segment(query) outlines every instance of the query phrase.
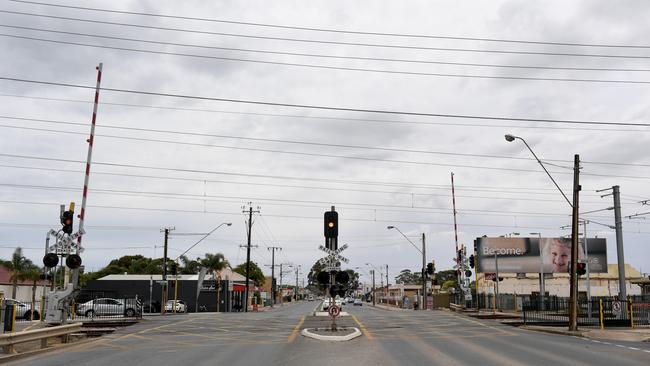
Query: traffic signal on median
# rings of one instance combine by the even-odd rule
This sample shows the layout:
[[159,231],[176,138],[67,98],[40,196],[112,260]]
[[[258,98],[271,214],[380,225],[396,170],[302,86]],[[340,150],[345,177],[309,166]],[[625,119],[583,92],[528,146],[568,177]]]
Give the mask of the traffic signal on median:
[[327,238],[338,238],[338,213],[335,211],[328,211],[324,213],[324,236]]

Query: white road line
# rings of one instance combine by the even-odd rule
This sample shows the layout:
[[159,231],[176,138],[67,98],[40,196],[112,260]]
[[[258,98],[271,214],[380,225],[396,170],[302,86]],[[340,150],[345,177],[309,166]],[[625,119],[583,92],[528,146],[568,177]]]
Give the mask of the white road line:
[[637,350],[637,351],[641,349],[633,347],[628,347],[628,348],[633,350]]

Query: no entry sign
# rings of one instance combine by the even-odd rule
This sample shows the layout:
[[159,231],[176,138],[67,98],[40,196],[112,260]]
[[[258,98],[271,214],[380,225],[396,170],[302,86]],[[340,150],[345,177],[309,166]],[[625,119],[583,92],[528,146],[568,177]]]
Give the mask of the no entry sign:
[[339,306],[334,305],[329,307],[328,312],[330,316],[335,317],[339,315],[341,310]]

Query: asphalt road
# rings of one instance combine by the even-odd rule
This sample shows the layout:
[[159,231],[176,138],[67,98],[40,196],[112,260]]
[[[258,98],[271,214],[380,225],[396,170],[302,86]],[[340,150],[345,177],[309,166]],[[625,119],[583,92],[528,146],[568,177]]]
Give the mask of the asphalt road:
[[104,366],[127,365],[169,365],[190,366],[215,365],[475,365],[650,365],[650,343],[611,342],[607,344],[579,338],[533,332],[506,326],[490,320],[477,320],[445,311],[389,311],[365,305],[361,307],[345,306],[352,316],[346,320],[361,328],[365,335],[349,342],[325,342],[303,337],[298,332],[304,325],[304,319],[316,306],[317,302],[302,302],[259,313],[208,313],[155,317],[96,340],[13,363],[23,365],[81,365]]

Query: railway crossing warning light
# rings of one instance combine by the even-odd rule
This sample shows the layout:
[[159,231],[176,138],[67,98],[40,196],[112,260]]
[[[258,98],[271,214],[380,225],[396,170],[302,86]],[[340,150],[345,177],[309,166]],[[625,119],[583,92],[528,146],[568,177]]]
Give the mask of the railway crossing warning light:
[[433,263],[428,263],[427,266],[426,273],[429,275],[433,275],[434,271],[433,270]]
[[338,213],[335,211],[328,211],[324,213],[324,236],[327,238],[337,238],[338,234]]
[[473,253],[471,256],[470,254],[469,260],[469,264],[471,268],[475,268],[475,257]]
[[56,267],[59,261],[59,258],[57,254],[53,253],[47,253],[43,258],[43,263],[47,268],[51,268]]
[[71,254],[66,257],[66,266],[71,269],[76,269],[80,267],[82,263],[82,260],[80,256],[76,254]]
[[586,263],[580,263],[580,261],[577,265],[576,272],[578,276],[581,276],[586,274]]
[[177,270],[178,268],[176,263],[174,262],[172,262],[171,265],[171,271],[172,275],[176,276],[177,274]]

